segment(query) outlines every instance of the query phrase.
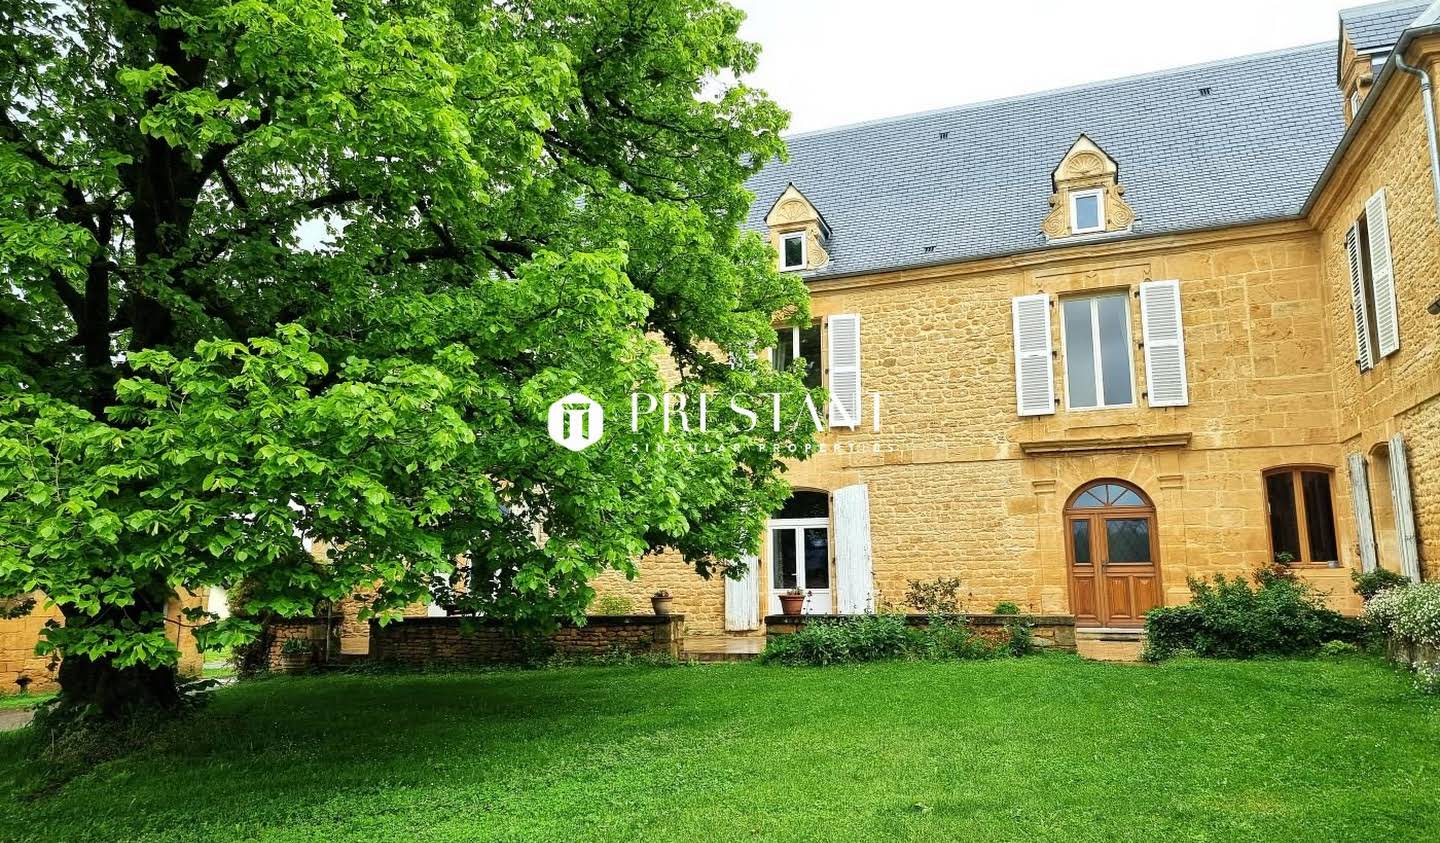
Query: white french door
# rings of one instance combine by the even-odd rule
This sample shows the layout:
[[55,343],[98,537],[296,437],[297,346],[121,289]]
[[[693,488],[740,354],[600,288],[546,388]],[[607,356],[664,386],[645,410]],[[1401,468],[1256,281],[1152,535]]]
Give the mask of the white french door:
[[777,519],[769,522],[767,543],[770,565],[769,614],[779,614],[782,610],[778,595],[795,587],[804,590],[807,596],[802,611],[806,614],[830,614],[833,610],[831,583],[829,525],[827,518],[806,518],[802,519]]

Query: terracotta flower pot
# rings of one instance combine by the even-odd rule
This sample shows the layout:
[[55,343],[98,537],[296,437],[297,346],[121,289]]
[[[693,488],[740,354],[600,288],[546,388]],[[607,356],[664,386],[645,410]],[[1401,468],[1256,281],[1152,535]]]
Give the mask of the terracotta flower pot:
[[652,596],[652,606],[654,614],[658,616],[666,616],[672,614],[671,610],[673,598],[668,596],[664,597]]
[[780,594],[779,598],[781,605],[783,614],[790,616],[797,616],[802,614],[802,609],[805,598],[805,594]]

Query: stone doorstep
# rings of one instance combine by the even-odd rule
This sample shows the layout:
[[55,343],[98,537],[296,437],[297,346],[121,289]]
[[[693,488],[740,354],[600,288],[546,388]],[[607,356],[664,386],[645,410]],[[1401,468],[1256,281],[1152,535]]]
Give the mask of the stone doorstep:
[[1092,628],[1076,627],[1075,632],[1077,640],[1081,639],[1120,642],[1143,642],[1144,629],[1137,627],[1096,627]]

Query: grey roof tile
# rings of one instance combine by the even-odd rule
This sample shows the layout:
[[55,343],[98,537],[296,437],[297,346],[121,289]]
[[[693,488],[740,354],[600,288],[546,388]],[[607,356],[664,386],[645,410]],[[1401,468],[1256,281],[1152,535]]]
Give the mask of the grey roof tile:
[[1135,232],[1158,234],[1296,215],[1344,130],[1341,109],[1333,81],[1333,44],[1321,44],[1076,87],[789,136],[789,161],[771,163],[747,183],[755,198],[745,228],[764,231],[764,214],[791,181],[814,203],[833,229],[829,264],[810,277],[866,272],[1045,248],[1040,226],[1049,210],[1052,171],[1082,132],[1116,159],[1125,197],[1137,214]]
[[1428,0],[1388,0],[1384,2],[1348,8],[1340,11],[1341,25],[1357,51],[1363,52],[1379,49],[1387,49],[1396,43],[1400,35],[1429,5]]

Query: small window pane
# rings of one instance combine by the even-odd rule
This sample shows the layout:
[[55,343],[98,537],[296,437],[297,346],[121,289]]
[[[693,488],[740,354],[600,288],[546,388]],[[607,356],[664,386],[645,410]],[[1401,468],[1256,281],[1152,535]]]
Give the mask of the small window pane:
[[1090,538],[1090,520],[1072,520],[1071,525],[1071,535],[1075,565],[1091,565]]
[[783,239],[784,253],[784,267],[790,268],[802,266],[804,260],[803,251],[803,236],[789,236]]
[[1304,501],[1311,562],[1327,562],[1337,560],[1338,556],[1334,525],[1333,505],[1329,474],[1324,472],[1304,471],[1301,479]]
[[1068,393],[1068,406],[1075,408],[1088,408],[1097,406],[1097,388],[1094,364],[1094,347],[1090,299],[1067,299],[1062,303],[1064,326],[1065,359]]
[[777,371],[789,369],[796,357],[794,350],[796,329],[792,327],[777,328],[777,342],[771,353],[771,359],[772,365]]
[[827,530],[823,528],[811,528],[805,530],[804,540],[805,566],[805,587],[811,589],[829,589],[829,560]]
[[1079,496],[1076,500],[1073,506],[1076,508],[1099,508],[1107,505],[1105,500],[1096,493],[1097,489],[1090,489]]
[[778,519],[823,518],[828,517],[828,496],[825,492],[805,491],[795,491],[783,506],[781,510],[772,517]]
[[1132,403],[1133,397],[1130,370],[1130,349],[1128,333],[1128,299],[1124,295],[1103,297],[1097,300],[1104,402],[1107,405],[1120,405]]
[[1293,478],[1291,472],[1282,472],[1265,476],[1266,484],[1273,557],[1278,559],[1282,553],[1289,554],[1293,561],[1301,561],[1298,521],[1293,486]]
[[804,359],[805,371],[804,384],[810,388],[818,388],[821,384],[821,370],[820,329],[818,325],[813,325],[798,330],[799,338],[799,356]]
[[772,530],[772,564],[774,589],[789,589],[797,587],[797,573],[795,539],[795,531],[791,529]]
[[1144,500],[1133,491],[1127,488],[1119,486],[1112,486],[1116,493],[1112,501],[1113,505],[1120,506],[1127,506],[1140,507],[1145,506]]
[[1110,564],[1146,564],[1150,563],[1150,540],[1148,519],[1142,518],[1132,519],[1106,519],[1106,536],[1108,547],[1108,559]]
[[1090,195],[1078,196],[1074,198],[1074,209],[1075,217],[1072,228],[1078,231],[1100,228],[1100,211],[1099,196],[1095,194]]

